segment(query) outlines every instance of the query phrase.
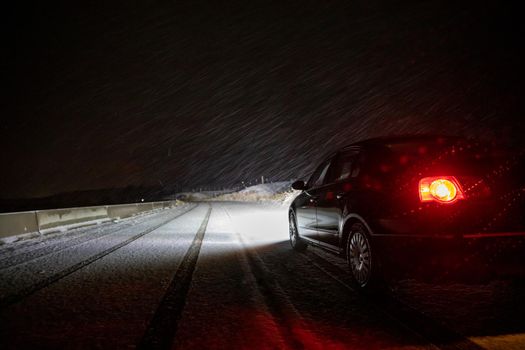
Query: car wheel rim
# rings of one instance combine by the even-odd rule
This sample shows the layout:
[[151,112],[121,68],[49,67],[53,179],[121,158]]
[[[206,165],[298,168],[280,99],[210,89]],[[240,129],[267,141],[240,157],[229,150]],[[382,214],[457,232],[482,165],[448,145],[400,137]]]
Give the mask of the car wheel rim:
[[353,275],[356,281],[362,286],[366,285],[370,277],[371,269],[371,254],[369,244],[367,239],[362,232],[355,232],[352,236],[349,245],[349,254],[348,258]]

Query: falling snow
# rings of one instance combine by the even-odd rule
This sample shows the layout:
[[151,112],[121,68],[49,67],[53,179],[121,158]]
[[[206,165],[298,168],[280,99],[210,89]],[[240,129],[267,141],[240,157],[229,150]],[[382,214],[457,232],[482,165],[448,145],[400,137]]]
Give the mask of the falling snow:
[[519,42],[511,8],[465,4],[447,5],[437,1],[399,3],[335,1],[328,4],[257,3],[235,2],[225,5],[196,2],[138,3],[132,5],[106,4],[102,6],[65,4],[58,8],[21,8],[28,30],[17,35],[18,45],[12,117],[2,123],[2,153],[10,169],[2,174],[2,197],[43,196],[66,191],[134,185],[160,186],[177,191],[207,187],[215,189],[265,177],[275,181],[304,177],[325,154],[341,146],[370,136],[424,132],[458,134],[517,141],[524,131],[519,74],[522,60],[518,54]]

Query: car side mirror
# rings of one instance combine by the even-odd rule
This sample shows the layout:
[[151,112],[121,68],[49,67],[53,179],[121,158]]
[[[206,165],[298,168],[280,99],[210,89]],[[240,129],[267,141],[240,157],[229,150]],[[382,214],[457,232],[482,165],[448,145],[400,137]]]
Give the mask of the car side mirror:
[[300,180],[293,182],[291,186],[293,190],[302,190],[306,189],[306,185],[303,180]]

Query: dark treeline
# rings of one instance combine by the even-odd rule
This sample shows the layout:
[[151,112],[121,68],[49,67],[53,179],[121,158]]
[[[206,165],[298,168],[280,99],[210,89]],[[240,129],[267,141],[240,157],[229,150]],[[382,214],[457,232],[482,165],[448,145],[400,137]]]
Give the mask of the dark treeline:
[[63,193],[51,196],[39,198],[7,199],[0,199],[0,212],[11,212],[77,207],[104,205],[159,201],[171,198],[172,191],[168,191],[161,187],[130,186],[125,188],[88,190]]

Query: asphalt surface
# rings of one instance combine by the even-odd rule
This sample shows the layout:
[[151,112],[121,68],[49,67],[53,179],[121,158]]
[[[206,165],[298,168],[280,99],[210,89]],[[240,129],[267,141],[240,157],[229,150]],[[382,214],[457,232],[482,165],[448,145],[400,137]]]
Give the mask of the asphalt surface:
[[525,289],[522,284],[508,281],[491,281],[480,284],[441,283],[433,284],[408,280],[392,282],[388,291],[376,296],[363,296],[352,288],[344,261],[333,255],[311,247],[304,253],[293,252],[288,243],[286,207],[280,205],[225,202],[200,202],[116,222],[0,245],[0,349],[44,348],[119,349],[125,348],[236,349],[519,349],[525,348]]

